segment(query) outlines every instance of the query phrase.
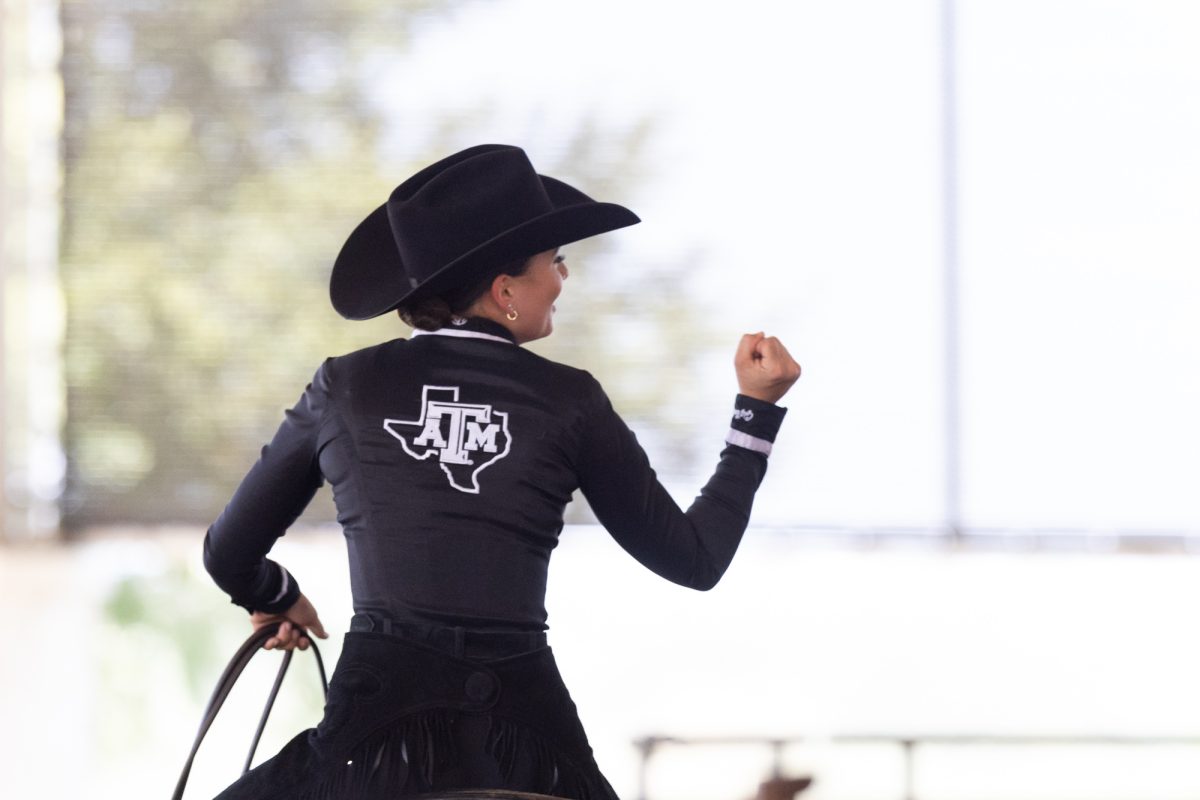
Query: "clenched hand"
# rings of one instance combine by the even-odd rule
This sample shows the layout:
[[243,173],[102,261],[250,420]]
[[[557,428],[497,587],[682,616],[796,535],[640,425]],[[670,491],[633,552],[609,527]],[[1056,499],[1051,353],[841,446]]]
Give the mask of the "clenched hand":
[[777,403],[801,375],[801,368],[778,339],[760,333],[747,334],[742,337],[735,355],[734,362],[740,393],[770,403]]

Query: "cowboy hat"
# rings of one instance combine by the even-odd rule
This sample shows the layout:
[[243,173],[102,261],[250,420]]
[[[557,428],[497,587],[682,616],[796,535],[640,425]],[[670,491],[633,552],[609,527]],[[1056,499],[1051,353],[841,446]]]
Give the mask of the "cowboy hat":
[[484,277],[488,269],[562,245],[639,222],[637,215],[620,205],[596,201],[560,180],[538,175],[522,149],[506,145],[479,145],[442,159],[405,181],[351,233],[336,259],[330,280],[330,297],[336,311],[350,320],[364,320],[386,313],[407,302],[465,286]]

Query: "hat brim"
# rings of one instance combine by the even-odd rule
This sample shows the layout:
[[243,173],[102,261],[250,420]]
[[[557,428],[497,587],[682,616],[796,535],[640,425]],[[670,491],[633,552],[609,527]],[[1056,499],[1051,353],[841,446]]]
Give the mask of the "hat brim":
[[498,265],[640,222],[639,217],[627,208],[614,203],[598,202],[563,182],[546,176],[540,176],[554,209],[505,231],[467,251],[418,283],[410,279],[404,268],[391,228],[385,204],[376,209],[361,222],[348,238],[334,264],[330,285],[331,302],[338,313],[349,320],[367,320],[393,310],[403,303],[469,285]]

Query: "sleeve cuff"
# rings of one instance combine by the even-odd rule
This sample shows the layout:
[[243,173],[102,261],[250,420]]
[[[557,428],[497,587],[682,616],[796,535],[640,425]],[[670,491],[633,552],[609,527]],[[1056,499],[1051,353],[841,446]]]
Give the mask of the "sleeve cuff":
[[725,443],[769,455],[779,428],[786,413],[786,409],[776,405],[740,394],[735,399],[735,408],[732,415],[731,427],[726,438]]
[[298,600],[301,593],[298,583],[284,567],[267,559],[269,580],[257,594],[257,598],[250,610],[273,614],[285,612]]

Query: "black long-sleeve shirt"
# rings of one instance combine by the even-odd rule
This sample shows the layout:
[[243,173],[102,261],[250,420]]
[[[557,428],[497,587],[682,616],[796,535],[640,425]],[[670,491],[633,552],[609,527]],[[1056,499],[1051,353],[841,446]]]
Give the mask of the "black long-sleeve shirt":
[[715,472],[686,513],[665,492],[636,439],[590,374],[543,358],[515,345],[503,327],[481,320],[327,359],[208,533],[204,548],[205,565],[220,587],[247,610],[284,611],[300,596],[297,581],[265,555],[328,480],[348,544],[354,610],[405,620],[480,627],[545,628],[546,570],[572,493],[581,488],[599,520],[622,547],[654,572],[685,586],[707,590],[721,578],[740,542],[784,409],[738,394],[731,428]]

